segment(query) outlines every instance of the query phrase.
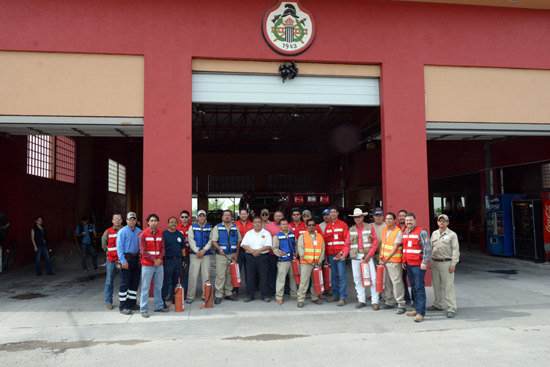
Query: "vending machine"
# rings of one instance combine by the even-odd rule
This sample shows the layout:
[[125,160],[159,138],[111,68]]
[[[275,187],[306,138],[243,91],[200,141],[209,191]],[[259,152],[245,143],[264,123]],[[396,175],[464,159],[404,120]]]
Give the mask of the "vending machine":
[[541,200],[521,200],[512,202],[512,211],[514,234],[514,255],[520,257],[533,259],[537,262],[545,262],[545,256],[542,226],[542,205]]
[[521,194],[500,194],[494,195],[486,196],[486,211],[487,245],[487,250],[488,254],[512,257],[514,256],[514,238],[512,218],[512,201],[525,200],[525,195]]

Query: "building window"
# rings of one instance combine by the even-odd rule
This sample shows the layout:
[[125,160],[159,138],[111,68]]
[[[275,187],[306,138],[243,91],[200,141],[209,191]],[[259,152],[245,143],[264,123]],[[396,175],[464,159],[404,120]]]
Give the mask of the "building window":
[[126,194],[126,170],[125,166],[113,160],[109,159],[108,164],[109,169],[108,182],[108,191],[122,194]]
[[60,136],[56,138],[56,149],[55,153],[56,159],[55,172],[56,176],[56,180],[62,181],[70,183],[75,183],[75,164],[76,148],[74,139],[68,137]]
[[32,135],[28,136],[27,159],[27,174],[33,175],[46,178],[53,178],[53,169],[52,165],[53,161],[53,137],[45,135],[40,135],[36,136]]
[[546,163],[542,165],[542,188],[545,189],[550,189],[550,163]]
[[76,147],[74,139],[61,136],[57,137],[44,135],[30,135],[27,140],[28,144],[27,151],[27,174],[48,178],[70,183],[75,183]]

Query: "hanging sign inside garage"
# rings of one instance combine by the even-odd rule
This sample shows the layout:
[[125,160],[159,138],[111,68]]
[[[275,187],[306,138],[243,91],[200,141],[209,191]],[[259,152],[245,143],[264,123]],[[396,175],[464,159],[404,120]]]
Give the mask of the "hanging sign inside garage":
[[315,36],[315,24],[311,13],[298,2],[290,2],[280,1],[276,6],[266,11],[262,23],[262,29],[264,38],[268,45],[276,52],[282,55],[298,55],[304,52],[310,47],[314,40]]

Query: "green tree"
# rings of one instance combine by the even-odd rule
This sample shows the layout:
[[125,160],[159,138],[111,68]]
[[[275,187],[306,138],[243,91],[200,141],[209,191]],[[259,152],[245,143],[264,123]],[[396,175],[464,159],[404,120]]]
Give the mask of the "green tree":
[[233,204],[231,205],[226,209],[231,211],[233,212],[238,211],[239,204]]
[[219,210],[223,209],[224,203],[225,205],[225,200],[215,199],[209,199],[209,203],[208,210],[211,211]]

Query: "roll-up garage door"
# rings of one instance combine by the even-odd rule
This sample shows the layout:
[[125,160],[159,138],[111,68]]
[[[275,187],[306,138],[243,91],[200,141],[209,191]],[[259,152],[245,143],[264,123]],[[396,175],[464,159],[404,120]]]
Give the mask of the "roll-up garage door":
[[287,80],[284,84],[278,75],[217,73],[204,73],[194,72],[192,79],[192,102],[197,103],[243,104],[299,105],[318,106],[380,106],[379,78],[348,77],[299,76],[292,80]]

